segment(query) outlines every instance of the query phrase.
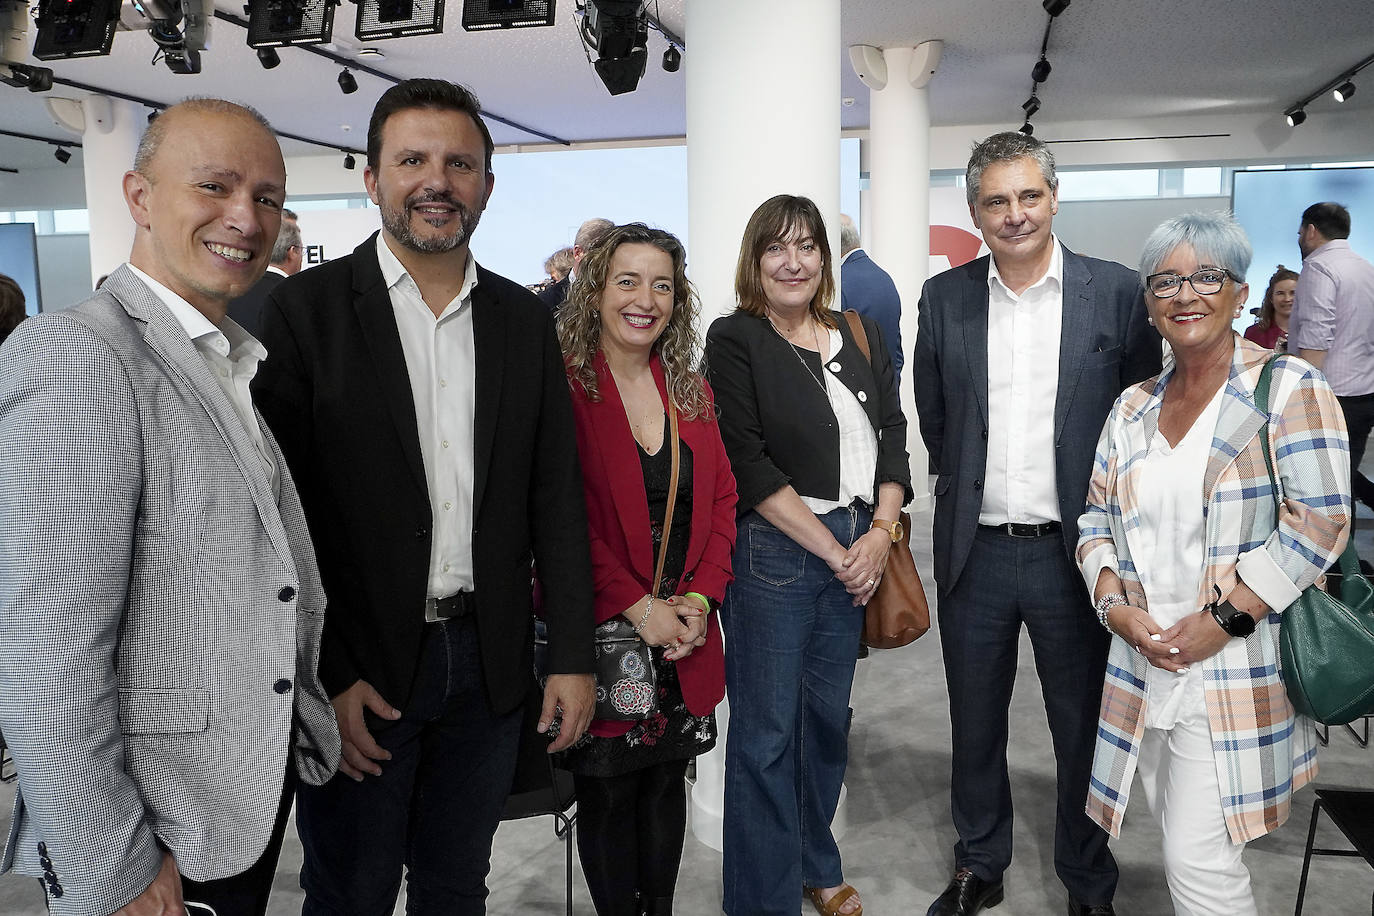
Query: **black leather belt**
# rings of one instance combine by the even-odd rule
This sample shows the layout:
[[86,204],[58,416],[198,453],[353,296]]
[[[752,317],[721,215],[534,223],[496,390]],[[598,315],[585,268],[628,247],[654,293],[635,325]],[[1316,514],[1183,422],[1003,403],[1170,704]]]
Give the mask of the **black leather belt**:
[[438,618],[443,619],[461,618],[472,614],[475,610],[475,593],[471,591],[461,591],[450,596],[442,598],[426,598],[425,605],[426,619]]
[[987,530],[1018,538],[1036,538],[1058,533],[1061,529],[1061,523],[1053,521],[1039,524],[1007,523],[999,525],[980,525],[979,527]]

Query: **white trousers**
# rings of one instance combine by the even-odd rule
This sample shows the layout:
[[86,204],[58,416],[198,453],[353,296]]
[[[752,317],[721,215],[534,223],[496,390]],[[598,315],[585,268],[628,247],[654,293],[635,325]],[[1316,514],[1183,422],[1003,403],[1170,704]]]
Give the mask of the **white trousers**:
[[1241,860],[1245,843],[1233,843],[1226,828],[1208,718],[1203,703],[1191,703],[1188,709],[1180,711],[1176,724],[1170,729],[1145,728],[1137,768],[1149,808],[1162,829],[1165,872],[1176,916],[1258,916],[1248,870]]

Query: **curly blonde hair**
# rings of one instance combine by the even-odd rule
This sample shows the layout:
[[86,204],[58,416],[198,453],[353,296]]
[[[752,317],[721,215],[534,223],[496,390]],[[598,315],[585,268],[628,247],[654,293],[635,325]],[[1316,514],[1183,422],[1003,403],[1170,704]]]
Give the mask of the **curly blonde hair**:
[[673,311],[666,328],[652,346],[664,368],[669,396],[682,419],[692,420],[712,414],[702,377],[693,368],[701,343],[695,327],[700,309],[698,295],[686,276],[686,251],[678,238],[671,233],[638,222],[615,227],[592,246],[579,265],[567,299],[558,312],[556,326],[570,382],[580,385],[592,402],[600,401],[595,366],[602,330],[601,299],[614,253],[622,244],[648,244],[668,254],[673,264]]

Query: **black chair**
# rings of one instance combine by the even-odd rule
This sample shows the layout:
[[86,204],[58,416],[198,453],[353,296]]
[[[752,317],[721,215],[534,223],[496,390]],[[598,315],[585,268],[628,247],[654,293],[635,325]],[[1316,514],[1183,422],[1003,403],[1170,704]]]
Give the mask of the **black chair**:
[[[1325,787],[1315,789],[1317,799],[1315,803],[1304,858],[1294,916],[1302,915],[1311,857],[1315,855],[1353,857],[1361,857],[1374,868],[1374,790],[1351,790]],[[1355,849],[1337,849],[1313,848],[1319,815],[1324,811]],[[1374,914],[1374,896],[1371,900],[1371,913]]]

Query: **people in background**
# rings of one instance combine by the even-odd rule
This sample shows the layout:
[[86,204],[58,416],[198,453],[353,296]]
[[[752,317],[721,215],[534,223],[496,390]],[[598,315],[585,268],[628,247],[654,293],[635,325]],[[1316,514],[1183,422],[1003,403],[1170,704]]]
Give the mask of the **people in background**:
[[1374,484],[1360,470],[1370,432],[1374,429],[1374,264],[1354,252],[1348,242],[1352,223],[1348,210],[1336,202],[1311,204],[1302,215],[1298,242],[1304,261],[1294,298],[1289,349],[1322,371],[1339,399],[1349,433],[1353,496],[1374,508]]
[[1252,326],[1245,331],[1244,337],[1268,349],[1283,351],[1286,347],[1289,323],[1299,274],[1280,264],[1269,280],[1256,321]]
[[[1290,814],[1291,796],[1316,774],[1315,737],[1311,722],[1295,717],[1280,676],[1278,638],[1283,610],[1335,560],[1350,518],[1347,440],[1340,405],[1321,373],[1303,360],[1239,339],[1230,322],[1249,292],[1245,277],[1252,251],[1241,227],[1227,214],[1196,213],[1168,220],[1150,234],[1139,262],[1150,314],[1172,353],[1161,375],[1126,390],[1110,413],[1100,439],[1077,551],[1084,580],[1093,592],[1099,619],[1112,635],[1087,811],[1104,830],[1119,837],[1136,770],[1147,804],[1163,831],[1163,866],[1176,913],[1245,915],[1258,912],[1242,854],[1245,844],[1278,828]],[[1264,452],[1268,448],[1283,486],[1283,509],[1277,512]],[[1254,402],[1261,370],[1272,360],[1273,374],[1267,404]]]
[[[714,613],[731,579],[731,554],[735,541],[735,485],[718,427],[710,390],[692,367],[700,345],[695,328],[700,305],[685,273],[685,251],[671,233],[633,224],[612,229],[583,259],[569,298],[559,312],[558,329],[570,379],[589,522],[597,623],[623,616],[652,648],[658,691],[656,712],[638,722],[594,720],[587,736],[566,752],[561,764],[574,773],[578,811],[577,841],[584,874],[599,916],[662,916],[671,912],[686,826],[685,770],[690,759],[713,748],[717,732],[712,711],[725,694],[722,644]],[[670,525],[664,527],[676,447],[678,475]],[[672,442],[668,411],[676,413],[677,443]],[[660,554],[664,559],[657,592],[652,591]]]
[[808,198],[780,194],[756,208],[745,229],[736,270],[737,309],[710,325],[704,359],[719,409],[721,431],[738,486],[735,576],[720,612],[727,642],[726,675],[731,708],[726,757],[724,821],[724,911],[732,916],[795,916],[800,887],[822,914],[861,914],[861,897],[844,879],[842,861],[831,827],[847,764],[848,703],[866,602],[879,586],[891,546],[900,535],[899,509],[911,496],[906,430],[889,353],[877,322],[862,319],[872,358],[865,359],[845,320],[829,308],[834,296],[831,255],[820,211]]
[[590,249],[594,245],[616,225],[611,220],[603,218],[592,218],[583,222],[577,231],[572,249],[572,264],[565,275],[539,293],[539,298],[551,310],[556,312],[567,298],[572,280],[576,273],[578,264]]
[[18,283],[8,276],[0,274],[0,345],[26,317],[25,296]]
[[228,315],[250,333],[257,334],[260,330],[262,308],[269,292],[284,279],[299,272],[303,263],[303,250],[301,234],[298,223],[295,219],[287,219],[284,213],[280,229],[272,250],[269,264],[263,275],[244,295],[237,298],[229,304]]
[[893,363],[894,372],[899,384],[903,358],[900,327],[901,302],[899,293],[890,275],[873,261],[862,247],[858,229],[851,217],[841,213],[840,220],[841,257],[840,263],[841,309],[853,309],[875,321],[881,329]]
[[1055,870],[1068,892],[1071,914],[1111,915],[1118,870],[1104,836],[1084,813],[1100,684],[1106,663],[1108,636],[1096,623],[1072,557],[1097,435],[1115,397],[1124,386],[1159,371],[1160,341],[1147,325],[1140,285],[1130,269],[1070,252],[1052,233],[1058,186],[1053,155],[1042,141],[1013,131],[990,136],[974,147],[966,172],[968,211],[992,253],[929,279],[922,292],[913,371],[921,432],[936,472],[933,548],[940,609],[939,628],[949,692],[952,739],[952,818],[957,835],[953,880],[929,908],[929,916],[970,916],[1003,900],[1002,876],[1012,857],[1013,810],[1007,766],[1008,718],[1022,627],[1029,633],[1055,753],[1057,806],[1054,847]]
[[333,775],[341,749],[332,709],[315,671],[326,602],[295,484],[271,434],[255,415],[248,386],[264,350],[224,313],[263,273],[277,232],[287,176],[278,142],[261,114],[230,102],[200,98],[170,107],[147,128],[122,188],[136,229],[130,259],[81,305],[26,320],[0,350],[0,697],[0,725],[18,768],[19,793],[5,867],[40,879],[53,915],[184,913],[191,902],[224,916],[265,914],[296,784],[319,784]]
[[478,266],[468,247],[493,187],[492,143],[476,99],[463,87],[441,80],[412,78],[384,92],[370,118],[365,185],[384,227],[350,254],[311,269],[272,290],[263,313],[263,336],[270,355],[254,385],[265,418],[280,435],[289,462],[309,484],[302,493],[330,599],[320,659],[321,676],[337,712],[345,746],[340,776],[300,796],[296,818],[304,852],[304,914],[391,913],[404,875],[411,914],[484,913],[491,844],[514,775],[521,713],[532,671],[531,558],[554,587],[543,592],[551,661],[539,729],[547,732],[561,707],[561,732],[549,749],[559,751],[586,730],[593,702],[592,590],[583,495],[568,387],[550,313],[527,290]]
[[552,283],[560,282],[571,273],[574,262],[574,252],[571,246],[561,248],[546,259],[543,266],[546,273]]

